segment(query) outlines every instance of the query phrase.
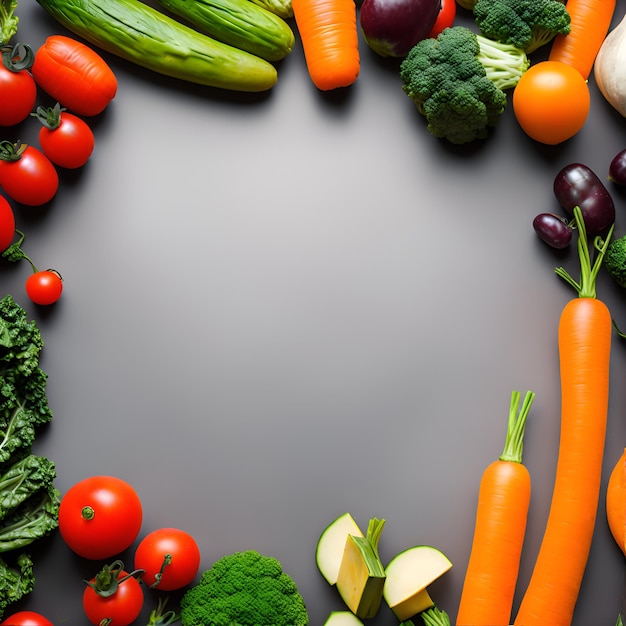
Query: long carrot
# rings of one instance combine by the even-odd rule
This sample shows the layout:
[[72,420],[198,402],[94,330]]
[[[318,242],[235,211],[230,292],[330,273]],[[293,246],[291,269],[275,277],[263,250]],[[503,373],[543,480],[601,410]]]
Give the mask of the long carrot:
[[358,46],[358,34],[356,18],[356,5],[354,0],[292,0],[292,7],[296,24],[300,35],[308,71],[311,79],[318,89],[325,91],[349,86],[355,82],[360,72],[360,58]]
[[563,35],[557,35],[554,39],[550,51],[548,60],[563,62],[576,68],[586,81],[589,77],[596,57],[605,38],[609,31],[616,5],[616,0],[567,0],[566,7],[571,19],[570,33]]
[[626,557],[626,447],[610,474],[606,495],[606,510],[607,520],[611,534]]
[[604,242],[597,236],[594,241],[596,258],[592,265],[583,218],[579,207],[574,207],[574,214],[578,230],[578,250],[581,266],[581,282],[577,282],[561,267],[555,272],[577,290],[579,296],[566,304],[559,319],[558,338],[561,385],[561,417],[559,450],[551,504],[543,538],[532,575],[515,620],[515,626],[570,626],[589,554],[599,500],[608,408],[610,352],[612,329],[611,315],[606,305],[596,297],[596,278],[612,233],[613,226]]
[[520,393],[515,390],[512,394],[504,451],[499,459],[489,464],[481,476],[473,541],[456,620],[457,626],[509,626],[527,520],[531,491],[530,473],[522,463],[523,439],[527,416],[536,394],[528,391],[518,414]]

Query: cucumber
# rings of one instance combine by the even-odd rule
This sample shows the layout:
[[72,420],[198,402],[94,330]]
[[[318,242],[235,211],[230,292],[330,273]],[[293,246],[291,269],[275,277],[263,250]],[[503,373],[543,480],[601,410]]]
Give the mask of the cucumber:
[[294,33],[285,20],[248,0],[156,0],[160,5],[178,17],[186,20],[203,33],[223,42],[270,61],[279,61],[291,53],[295,40]]
[[157,73],[197,84],[236,91],[257,92],[268,90],[277,83],[277,70],[271,63],[247,52],[217,41],[182,24],[138,0],[36,0],[59,24],[103,50]]
[[264,8],[284,19],[288,19],[294,16],[291,0],[250,0],[255,4]]

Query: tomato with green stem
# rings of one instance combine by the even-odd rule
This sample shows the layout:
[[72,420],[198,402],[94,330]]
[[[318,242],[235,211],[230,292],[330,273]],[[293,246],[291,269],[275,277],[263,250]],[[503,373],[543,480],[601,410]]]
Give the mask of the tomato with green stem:
[[0,70],[0,92],[2,96],[0,100],[0,126],[14,126],[27,119],[35,106],[37,95],[37,86],[29,70],[33,62],[34,54],[31,48],[26,45],[17,44],[13,46],[1,46],[0,51],[1,55]]
[[89,125],[82,119],[68,112],[58,103],[53,107],[38,107],[35,113],[30,114],[38,119],[42,126],[39,132],[39,142],[43,152],[55,165],[69,169],[76,169],[85,165],[94,150],[95,142],[94,135]]
[[59,272],[53,269],[49,269],[40,271],[29,256],[24,252],[22,247],[25,236],[23,232],[16,229],[13,231],[19,235],[18,240],[10,245],[2,254],[2,257],[11,262],[17,262],[21,260],[26,260],[30,265],[33,271],[26,281],[25,287],[27,295],[35,304],[42,305],[49,305],[58,301],[61,296],[63,288],[63,280]]
[[146,535],[138,545],[135,553],[134,562],[135,568],[145,571],[142,579],[148,586],[167,591],[180,589],[192,582],[198,571],[200,563],[200,551],[195,539],[188,533],[178,528],[160,528]]
[[58,191],[59,183],[58,173],[52,163],[45,154],[35,147],[19,142],[14,143],[5,140],[0,142],[0,185],[8,196],[15,201],[28,206],[39,206],[51,201]]
[[142,571],[126,572],[122,561],[117,560],[101,569],[96,576],[89,581],[83,593],[83,609],[89,621],[96,626],[129,626],[139,617],[144,603],[144,592],[139,581]]
[[72,486],[62,498],[59,510],[59,530],[62,537],[71,550],[84,558],[96,560],[110,558],[127,549],[138,536],[142,522],[142,506],[138,494],[130,484],[122,479],[114,476],[93,476],[82,480]]

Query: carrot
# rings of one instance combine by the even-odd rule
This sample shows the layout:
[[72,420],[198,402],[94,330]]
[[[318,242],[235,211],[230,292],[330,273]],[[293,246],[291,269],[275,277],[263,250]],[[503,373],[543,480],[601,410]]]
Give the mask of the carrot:
[[514,623],[518,626],[570,626],[591,545],[598,505],[607,421],[612,320],[607,306],[596,297],[596,278],[613,230],[612,225],[604,243],[599,236],[594,239],[596,258],[592,266],[583,218],[579,207],[574,207],[574,215],[579,234],[578,249],[581,266],[581,279],[578,283],[562,268],[556,268],[556,273],[577,290],[579,296],[566,304],[559,319],[558,338],[561,385],[561,416],[559,449],[552,499],[543,538],[532,574]]
[[607,519],[610,531],[613,537],[626,557],[626,447],[613,469],[610,475],[607,487],[606,498],[606,509]]
[[360,59],[358,47],[358,35],[356,19],[356,5],[354,0],[292,0],[294,17],[301,39],[308,71],[313,82],[318,89],[325,91],[348,86],[355,82],[360,72]]
[[475,527],[471,551],[466,573],[456,622],[457,626],[509,626],[527,520],[531,490],[530,474],[522,462],[523,439],[527,416],[535,396],[533,392],[527,392],[519,414],[517,412],[521,393],[514,391],[512,395],[504,450],[500,458],[486,467],[480,482]]
[[548,60],[563,62],[576,68],[586,81],[589,77],[596,57],[605,38],[609,31],[616,5],[616,0],[567,0],[566,7],[571,19],[569,33],[564,35],[560,34],[554,38],[549,55]]

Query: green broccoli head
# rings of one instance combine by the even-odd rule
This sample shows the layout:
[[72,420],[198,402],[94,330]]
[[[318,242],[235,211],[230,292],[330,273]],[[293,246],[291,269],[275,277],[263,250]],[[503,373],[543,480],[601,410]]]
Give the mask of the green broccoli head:
[[507,98],[504,90],[515,86],[530,64],[527,56],[522,50],[510,45],[488,40],[464,26],[454,26],[444,30],[437,38],[428,38],[418,42],[401,62],[400,69],[403,90],[415,103],[420,113],[426,117],[429,132],[454,144],[462,144],[487,137],[489,128],[495,125],[506,108]]
[[609,243],[603,259],[605,267],[612,278],[622,287],[626,287],[626,234],[620,238],[615,238]]
[[548,43],[558,34],[568,34],[570,30],[570,16],[564,3],[559,0],[477,0],[473,8],[473,14],[481,35],[500,42],[514,45],[529,54]]
[[262,555],[253,549],[224,556],[203,573],[198,583],[186,591],[180,602],[180,617],[182,626],[271,626],[307,626],[309,622],[306,607],[294,581],[283,572],[281,564],[276,558]]

